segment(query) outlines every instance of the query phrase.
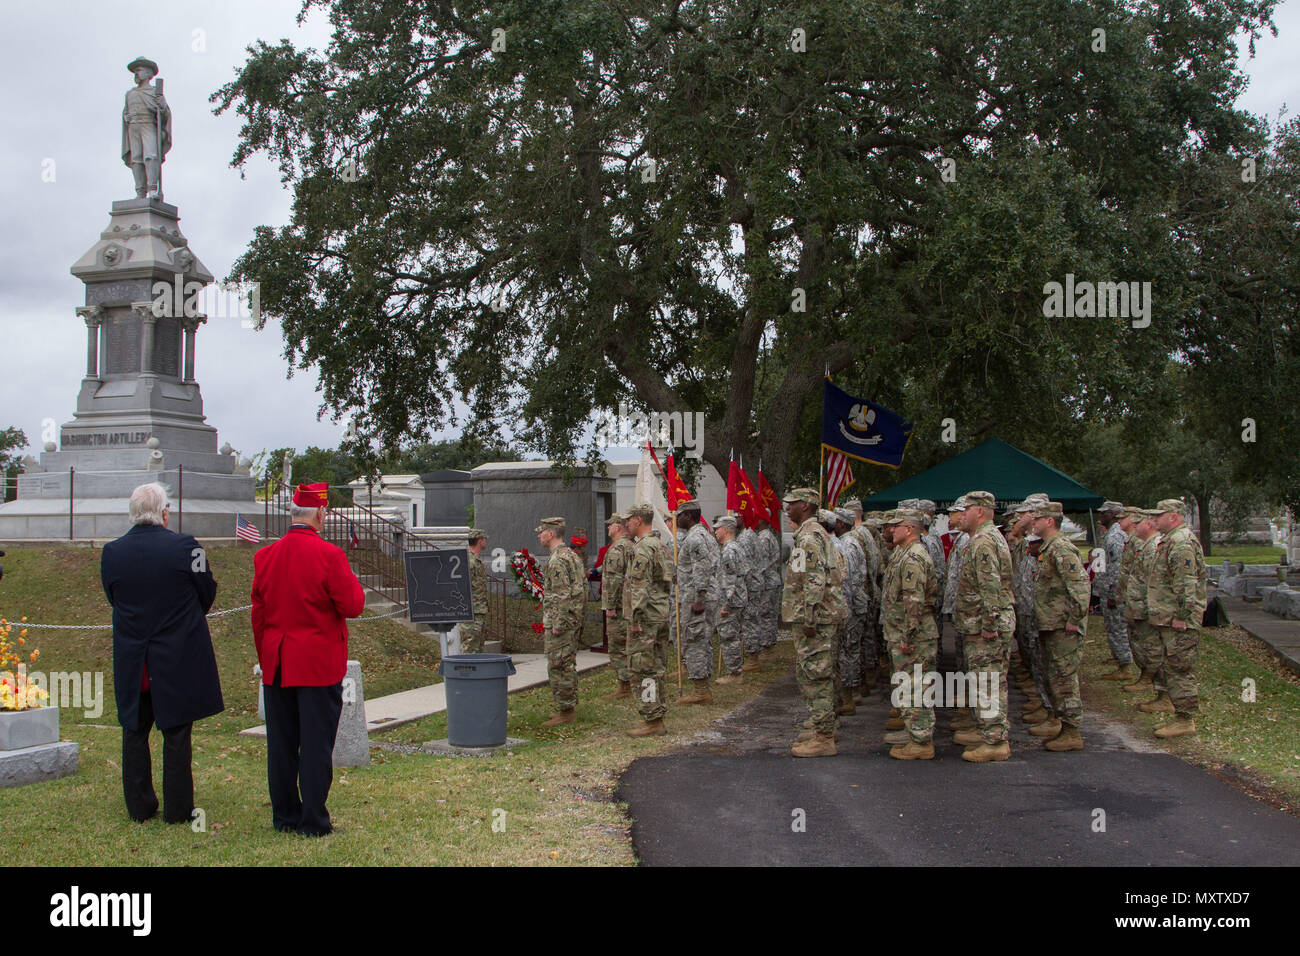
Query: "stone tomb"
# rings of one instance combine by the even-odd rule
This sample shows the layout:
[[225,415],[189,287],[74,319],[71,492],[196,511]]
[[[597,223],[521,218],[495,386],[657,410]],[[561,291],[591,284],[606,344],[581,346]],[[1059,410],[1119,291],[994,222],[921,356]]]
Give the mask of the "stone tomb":
[[59,708],[43,707],[19,711],[0,711],[0,789],[19,786],[74,774],[78,770],[79,746],[76,742],[61,742],[59,738]]

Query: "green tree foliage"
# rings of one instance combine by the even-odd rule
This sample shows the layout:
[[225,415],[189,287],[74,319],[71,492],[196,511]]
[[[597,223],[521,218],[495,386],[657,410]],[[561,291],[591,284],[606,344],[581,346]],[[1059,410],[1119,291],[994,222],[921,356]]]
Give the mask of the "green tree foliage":
[[[879,474],[881,486],[993,434],[1059,463],[1091,422],[1125,421],[1154,435],[1176,400],[1163,370],[1171,355],[1216,364],[1214,311],[1249,275],[1252,263],[1207,256],[1221,218],[1206,189],[1230,205],[1246,202],[1232,169],[1266,150],[1265,124],[1232,106],[1242,87],[1235,36],[1270,28],[1274,0],[1203,0],[1134,4],[1102,0],[806,0],[802,2],[543,0],[408,3],[404,0],[314,0],[329,9],[335,37],[325,53],[260,42],[213,102],[244,119],[234,165],[259,152],[274,158],[295,195],[290,224],[257,229],[232,278],[260,281],[262,310],[281,319],[291,362],[319,365],[327,405],[357,410],[360,431],[387,446],[454,421],[453,397],[469,403],[472,433],[488,437],[507,425],[527,445],[562,461],[577,458],[592,411],[626,399],[644,410],[706,414],[705,459],[725,474],[728,449],[759,460],[777,488],[814,476],[822,372],[905,413],[918,423],[904,474]],[[1044,283],[1079,279],[1153,282],[1151,326],[1137,330],[1125,319],[1043,317]],[[940,441],[943,418],[956,420],[958,447]]]
[[21,471],[21,451],[27,447],[27,438],[21,428],[9,427],[0,431],[0,474],[3,478],[3,494],[0,494],[0,500],[6,501],[13,500],[16,496],[16,480]]

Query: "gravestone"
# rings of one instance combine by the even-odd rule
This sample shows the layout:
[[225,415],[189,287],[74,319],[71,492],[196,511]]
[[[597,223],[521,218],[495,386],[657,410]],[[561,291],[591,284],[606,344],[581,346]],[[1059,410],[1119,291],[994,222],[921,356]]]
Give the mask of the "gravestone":
[[79,745],[74,742],[61,742],[59,738],[59,709],[55,707],[43,707],[19,711],[0,711],[0,789],[25,785],[57,778],[77,773],[79,759]]

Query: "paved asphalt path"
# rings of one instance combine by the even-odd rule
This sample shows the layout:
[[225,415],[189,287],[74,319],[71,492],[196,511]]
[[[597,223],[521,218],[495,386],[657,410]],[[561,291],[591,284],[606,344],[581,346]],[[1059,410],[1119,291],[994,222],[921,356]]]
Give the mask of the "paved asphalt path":
[[[947,865],[1176,866],[1294,866],[1300,859],[1300,819],[1260,803],[1210,774],[1131,737],[1125,728],[1084,716],[1085,751],[1066,754],[1045,752],[1016,716],[1012,723],[1012,759],[977,766],[961,760],[945,717],[938,719],[935,760],[907,762],[890,759],[881,737],[889,705],[877,689],[853,717],[843,718],[836,757],[797,759],[788,750],[807,713],[792,673],[676,753],[636,760],[621,778],[617,797],[629,803],[634,844],[642,864],[656,866]],[[1024,698],[1013,688],[1011,711],[1018,716]],[[1104,810],[1104,833],[1093,830]]]

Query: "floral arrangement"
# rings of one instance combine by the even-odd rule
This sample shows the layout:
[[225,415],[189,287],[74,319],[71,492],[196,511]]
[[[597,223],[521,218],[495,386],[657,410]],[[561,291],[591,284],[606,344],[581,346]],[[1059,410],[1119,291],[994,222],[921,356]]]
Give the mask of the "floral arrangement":
[[588,543],[588,539],[579,535],[574,535],[571,539],[571,546],[574,548],[580,548],[585,547]]
[[[540,602],[543,598],[543,581],[536,559],[524,548],[512,555],[511,569],[522,593]],[[541,623],[535,622],[530,625],[535,633],[542,634],[545,629]],[[534,610],[541,610],[542,604],[535,605]]]
[[[12,711],[39,708],[48,697],[48,691],[29,681],[24,666],[23,655],[26,654],[28,663],[35,663],[40,657],[40,651],[33,648],[30,652],[18,650],[26,645],[27,628],[21,628],[16,642],[12,637],[13,625],[0,617],[0,711]],[[27,618],[23,617],[20,623],[26,623]],[[16,668],[16,674],[9,668]]]

